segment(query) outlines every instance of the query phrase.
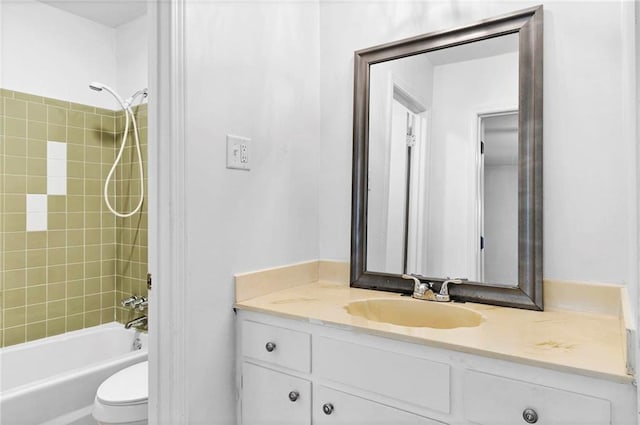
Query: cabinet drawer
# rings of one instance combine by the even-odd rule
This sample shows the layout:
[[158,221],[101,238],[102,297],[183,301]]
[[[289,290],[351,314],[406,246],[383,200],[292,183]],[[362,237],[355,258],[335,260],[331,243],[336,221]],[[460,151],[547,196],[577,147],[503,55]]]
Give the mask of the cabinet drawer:
[[303,332],[259,323],[250,321],[242,321],[242,353],[244,356],[267,362],[290,369],[302,372],[310,372],[310,334]]
[[275,424],[310,425],[311,409],[311,385],[309,381],[245,362],[243,366],[242,379],[242,403],[241,412],[243,425],[271,425]]
[[440,422],[416,415],[388,406],[352,395],[323,386],[314,386],[313,421],[314,425],[369,425],[373,424],[380,425],[445,425]]
[[[608,400],[601,399],[557,389],[537,385],[473,371],[466,371],[464,377],[463,398],[465,417],[473,423],[484,425],[512,425],[532,423],[539,425],[603,425],[611,423],[611,406]],[[537,414],[537,421],[532,422],[525,421],[523,414],[526,409],[532,409]]]
[[444,413],[450,413],[450,365],[431,361],[401,353],[382,350],[325,337],[314,339],[313,369],[316,375],[363,390]]

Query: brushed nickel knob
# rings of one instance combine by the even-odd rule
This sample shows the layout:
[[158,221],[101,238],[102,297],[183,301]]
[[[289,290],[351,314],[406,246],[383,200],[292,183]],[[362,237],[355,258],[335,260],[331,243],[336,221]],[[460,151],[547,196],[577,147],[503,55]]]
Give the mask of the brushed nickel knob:
[[273,342],[267,342],[265,346],[266,350],[269,352],[273,352],[276,348],[276,344]]
[[297,401],[299,397],[299,393],[296,391],[290,391],[288,395],[290,401],[293,402]]
[[326,403],[322,406],[323,412],[327,415],[331,415],[334,409],[334,406],[330,403]]
[[523,411],[523,418],[527,423],[532,424],[536,423],[538,420],[538,415],[536,411],[530,408],[528,408]]

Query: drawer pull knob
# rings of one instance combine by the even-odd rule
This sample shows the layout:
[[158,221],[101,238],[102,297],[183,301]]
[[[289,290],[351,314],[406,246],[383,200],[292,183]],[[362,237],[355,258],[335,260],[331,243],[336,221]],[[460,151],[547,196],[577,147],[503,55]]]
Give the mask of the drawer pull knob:
[[269,352],[273,352],[276,348],[276,344],[272,342],[267,342],[265,346],[266,350]]
[[322,407],[324,414],[329,415],[331,415],[334,409],[334,406],[330,403],[325,403]]
[[297,401],[299,397],[299,393],[296,391],[290,391],[288,395],[289,399],[291,402],[295,402]]
[[538,421],[538,415],[535,410],[531,409],[532,408],[528,408],[523,411],[523,417],[526,423],[533,424]]

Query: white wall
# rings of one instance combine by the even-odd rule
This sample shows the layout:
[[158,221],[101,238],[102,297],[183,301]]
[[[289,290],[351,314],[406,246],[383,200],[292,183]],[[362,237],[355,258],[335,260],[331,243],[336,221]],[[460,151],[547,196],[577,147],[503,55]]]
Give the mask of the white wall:
[[128,23],[122,25],[116,29],[116,87],[121,96],[126,99],[139,90],[148,86],[148,20],[147,16],[142,16]]
[[116,79],[116,57],[115,30],[71,14],[40,2],[28,0],[17,2],[3,2],[2,39],[2,56],[3,80],[1,85],[3,88],[91,105],[116,109],[112,100],[89,89],[88,84],[92,81],[99,81],[115,87]]
[[[317,3],[283,2],[189,2],[186,12],[186,46],[187,98],[186,194],[188,256],[186,265],[189,275],[188,281],[175,283],[184,285],[188,302],[186,340],[193,344],[187,351],[187,374],[189,378],[189,424],[234,424],[235,396],[233,374],[234,354],[233,274],[318,258],[318,158],[321,145],[319,135],[319,48]],[[251,171],[225,169],[226,133],[252,138]]]
[[146,16],[115,29],[89,20],[34,0],[23,0],[16,2],[0,2],[2,10],[0,56],[2,71],[0,87],[13,90],[105,108],[120,109],[111,95],[90,90],[87,85],[94,80],[104,83],[121,93],[125,99],[141,86],[146,86],[148,57]]
[[[621,2],[544,2],[544,276],[548,278],[611,282],[630,284],[634,296],[637,272],[636,253],[635,203],[637,198],[635,141],[631,120],[625,117],[634,107],[633,49],[625,49],[625,45],[633,44],[633,4]],[[473,22],[477,20],[535,5],[537,2],[442,2],[432,3],[410,2],[321,2],[320,11],[321,73],[321,134],[322,138],[320,188],[320,258],[349,259],[353,69],[352,51],[388,41]]]

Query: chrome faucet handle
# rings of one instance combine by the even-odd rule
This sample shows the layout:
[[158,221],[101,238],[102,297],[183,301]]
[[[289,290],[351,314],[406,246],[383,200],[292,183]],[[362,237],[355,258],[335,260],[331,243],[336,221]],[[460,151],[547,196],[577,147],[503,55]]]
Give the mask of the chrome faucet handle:
[[430,300],[434,299],[434,295],[431,289],[432,285],[428,282],[421,282],[416,276],[405,274],[400,275],[403,279],[412,280],[414,281],[413,297],[419,299],[425,299]]
[[414,293],[416,293],[421,287],[423,285],[418,278],[412,275],[404,274],[403,274],[400,276],[404,279],[409,280],[413,280],[414,282]]
[[442,284],[440,291],[436,296],[437,301],[446,302],[450,302],[450,295],[448,291],[448,284],[460,284],[468,280],[467,279],[459,278],[451,279],[447,278]]
[[138,304],[138,308],[140,311],[144,311],[148,306],[148,299],[147,299],[143,297],[145,299],[140,303]]
[[412,280],[414,281],[414,285],[416,286],[421,284],[420,280],[416,277],[412,275],[407,274],[403,274],[400,276],[404,279],[408,280]]
[[142,311],[147,307],[148,303],[148,299],[144,297],[138,297],[130,306],[134,309],[138,308],[141,312]]
[[134,306],[134,304],[138,299],[138,297],[134,295],[133,295],[129,297],[121,300],[121,306],[124,307],[130,307]]

